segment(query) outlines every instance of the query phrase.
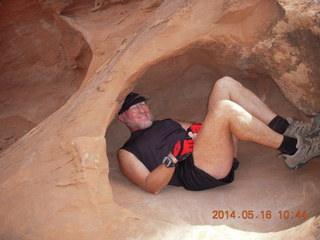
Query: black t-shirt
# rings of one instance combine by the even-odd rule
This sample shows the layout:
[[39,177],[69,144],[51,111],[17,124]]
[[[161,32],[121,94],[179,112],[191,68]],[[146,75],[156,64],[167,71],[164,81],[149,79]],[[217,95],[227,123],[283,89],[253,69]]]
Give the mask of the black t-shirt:
[[[163,158],[171,152],[174,146],[179,139],[183,140],[187,138],[187,133],[180,124],[170,119],[166,119],[159,121],[154,121],[151,127],[143,130],[138,130],[133,132],[128,140],[121,148],[130,152],[136,156],[147,168],[150,172],[159,166],[162,162]],[[169,183],[172,185],[181,186],[181,183],[175,170],[175,172],[173,176]]]

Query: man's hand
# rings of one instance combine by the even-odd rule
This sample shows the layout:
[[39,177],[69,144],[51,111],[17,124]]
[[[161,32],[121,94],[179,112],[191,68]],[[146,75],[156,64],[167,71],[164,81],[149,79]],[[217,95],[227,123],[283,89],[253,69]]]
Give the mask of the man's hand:
[[197,134],[200,130],[201,126],[202,128],[202,123],[193,123],[187,130],[188,133],[191,132],[194,134]]
[[194,123],[187,129],[187,133],[190,138],[194,139],[197,137],[198,131],[199,133],[201,126],[202,128],[202,123]]
[[173,149],[173,153],[174,157],[179,161],[177,162],[184,160],[189,156],[191,155],[193,150],[194,144],[194,140],[190,139],[186,139],[188,140],[179,140],[175,145]]

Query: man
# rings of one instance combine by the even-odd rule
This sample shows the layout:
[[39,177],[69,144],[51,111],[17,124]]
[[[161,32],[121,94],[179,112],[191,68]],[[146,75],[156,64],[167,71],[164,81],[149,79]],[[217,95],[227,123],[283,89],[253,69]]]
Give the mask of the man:
[[319,115],[312,119],[311,123],[306,123],[285,119],[277,115],[266,106],[257,96],[230,77],[223,77],[216,82],[210,94],[206,116],[203,123],[191,123],[179,122],[168,119],[153,122],[151,112],[147,104],[145,97],[135,93],[130,93],[125,100],[118,114],[118,119],[130,129],[131,136],[118,152],[118,159],[121,172],[132,182],[146,191],[156,194],[168,184],[181,186],[189,190],[202,190],[219,186],[232,182],[234,177],[234,171],[237,167],[236,153],[237,149],[237,139],[251,141],[280,151],[284,157],[286,166],[291,169],[297,169],[313,158],[320,156],[320,137],[317,136],[320,130],[320,122]]

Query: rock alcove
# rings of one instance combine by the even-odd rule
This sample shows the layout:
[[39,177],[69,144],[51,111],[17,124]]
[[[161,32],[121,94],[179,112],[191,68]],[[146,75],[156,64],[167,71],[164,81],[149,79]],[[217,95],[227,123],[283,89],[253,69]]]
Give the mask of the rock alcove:
[[[110,170],[109,176],[115,202],[139,215],[163,220],[174,224],[178,221],[195,226],[210,225],[228,225],[240,230],[248,231],[275,232],[297,226],[306,220],[301,218],[283,222],[282,208],[296,213],[301,210],[316,214],[314,209],[317,204],[317,191],[310,190],[316,187],[312,182],[317,180],[318,171],[311,166],[305,169],[302,175],[287,170],[282,162],[277,156],[277,152],[251,143],[241,143],[239,157],[242,167],[237,171],[235,182],[229,186],[202,192],[190,192],[178,187],[168,187],[156,197],[142,191],[129,182],[121,175],[116,159],[116,152],[130,135],[128,129],[115,119],[108,129],[106,137]],[[254,92],[270,106],[274,111],[283,115],[298,118],[305,117],[285,99],[274,82],[266,76],[259,75],[252,70],[252,76],[259,76],[259,78],[250,78],[250,76],[243,76],[241,69],[232,68],[219,62],[218,57],[213,57],[218,61],[212,61],[208,56],[211,49],[189,49],[177,56],[173,56],[153,65],[137,78],[134,91],[150,96],[149,103],[155,119],[170,118],[192,122],[197,121],[202,121],[205,115],[208,96],[215,81],[229,71],[233,73],[232,77],[236,79]],[[235,210],[244,215],[250,210],[260,214],[257,219],[234,219],[212,220],[214,210],[225,212]],[[261,224],[262,219],[268,210],[272,212],[272,216]]]
[[[94,2],[88,0],[72,1],[48,0],[34,1],[1,1],[1,49],[4,54],[1,63],[1,121],[16,124],[20,131],[11,142],[6,141],[0,156],[0,200],[0,234],[3,239],[159,239],[284,239],[319,239],[319,161],[315,160],[298,172],[287,170],[274,152],[250,143],[242,143],[239,155],[241,165],[233,185],[203,192],[190,192],[170,185],[158,196],[146,193],[131,184],[119,173],[114,153],[130,133],[114,119],[125,94],[133,90],[150,95],[150,103],[156,118],[170,117],[197,122],[203,118],[208,94],[215,81],[226,74],[233,77],[254,91],[278,113],[307,120],[309,115],[320,111],[318,97],[319,83],[317,79],[319,58],[317,43],[319,36],[319,1],[268,1],[260,0],[232,1],[180,0],[174,1],[154,0],[108,1],[98,0]],[[264,219],[212,219],[214,210],[225,211],[232,209],[240,213],[248,211],[263,212],[272,211],[272,217]],[[279,210],[294,212],[307,210],[307,218],[280,219]],[[7,125],[1,125],[1,132],[7,131]]]

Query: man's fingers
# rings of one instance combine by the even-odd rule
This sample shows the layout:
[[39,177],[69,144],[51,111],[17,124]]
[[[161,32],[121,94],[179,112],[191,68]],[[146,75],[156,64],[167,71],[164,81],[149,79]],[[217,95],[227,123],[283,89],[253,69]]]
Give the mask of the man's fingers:
[[188,136],[194,140],[195,139],[196,139],[198,134],[196,133],[188,132]]
[[187,130],[187,132],[198,133],[200,130],[202,126],[202,123],[193,123]]

